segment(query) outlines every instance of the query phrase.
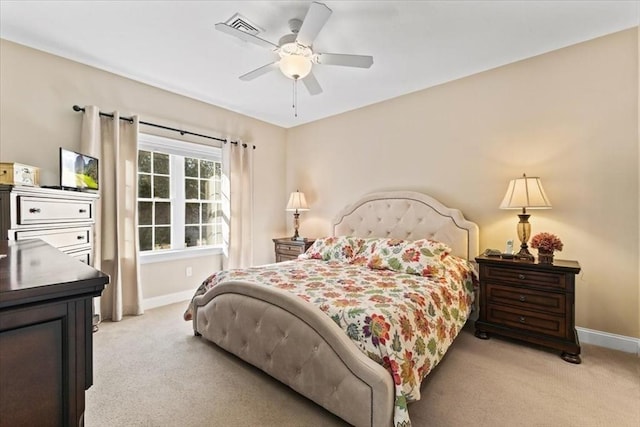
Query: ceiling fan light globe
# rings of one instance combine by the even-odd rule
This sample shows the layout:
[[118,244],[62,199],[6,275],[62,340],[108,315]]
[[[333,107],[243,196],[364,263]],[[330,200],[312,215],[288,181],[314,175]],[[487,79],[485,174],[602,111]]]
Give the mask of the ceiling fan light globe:
[[305,78],[311,72],[312,64],[310,58],[298,55],[288,55],[281,58],[279,62],[279,67],[282,73],[288,78],[296,80]]

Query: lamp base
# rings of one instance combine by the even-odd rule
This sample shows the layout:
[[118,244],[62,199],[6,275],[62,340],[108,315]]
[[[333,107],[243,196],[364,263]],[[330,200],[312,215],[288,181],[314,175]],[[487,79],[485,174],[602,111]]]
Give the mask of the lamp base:
[[529,261],[534,262],[535,258],[528,250],[528,248],[525,243],[524,247],[522,245],[520,250],[515,256],[516,259],[525,261]]
[[293,241],[300,240],[301,238],[300,239],[298,228],[299,230],[299,212],[297,211],[295,211],[294,216],[294,236],[290,239]]
[[529,214],[527,214],[525,208],[523,208],[523,212],[517,216],[521,219],[517,225],[517,230],[518,236],[521,242],[520,251],[515,256],[516,259],[520,260],[533,262],[536,258],[529,252],[527,242],[529,240],[530,232],[530,223],[528,222]]

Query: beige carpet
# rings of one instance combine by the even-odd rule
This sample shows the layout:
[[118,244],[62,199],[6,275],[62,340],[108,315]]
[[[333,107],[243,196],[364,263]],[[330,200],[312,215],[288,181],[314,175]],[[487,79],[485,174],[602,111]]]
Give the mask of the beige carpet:
[[[193,336],[190,323],[182,321],[185,302],[147,311],[144,316],[127,318],[119,323],[103,323],[94,337],[94,384],[87,392],[85,423],[87,427],[122,426],[345,426],[342,421],[268,376],[215,346]],[[441,363],[422,384],[422,400],[410,405],[409,410],[414,426],[597,426],[640,427],[640,359],[634,355],[588,345],[582,347],[583,364],[579,365],[566,364],[555,352],[496,338],[485,341],[474,338],[472,327],[462,332]]]

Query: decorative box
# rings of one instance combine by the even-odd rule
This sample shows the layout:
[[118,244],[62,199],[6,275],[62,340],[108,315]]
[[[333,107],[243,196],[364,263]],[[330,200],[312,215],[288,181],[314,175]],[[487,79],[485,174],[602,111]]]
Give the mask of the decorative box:
[[0,163],[0,184],[31,186],[39,186],[39,168],[18,163]]

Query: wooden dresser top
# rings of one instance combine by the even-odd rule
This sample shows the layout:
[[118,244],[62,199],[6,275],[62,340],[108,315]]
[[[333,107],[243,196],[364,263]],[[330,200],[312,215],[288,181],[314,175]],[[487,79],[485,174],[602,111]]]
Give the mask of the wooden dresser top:
[[58,298],[65,298],[75,295],[99,295],[109,281],[109,276],[63,253],[39,239],[17,241],[0,241],[0,309],[46,300]]

